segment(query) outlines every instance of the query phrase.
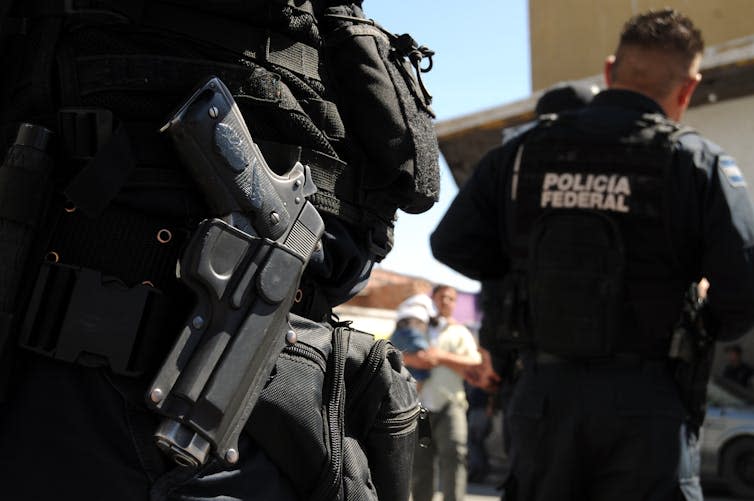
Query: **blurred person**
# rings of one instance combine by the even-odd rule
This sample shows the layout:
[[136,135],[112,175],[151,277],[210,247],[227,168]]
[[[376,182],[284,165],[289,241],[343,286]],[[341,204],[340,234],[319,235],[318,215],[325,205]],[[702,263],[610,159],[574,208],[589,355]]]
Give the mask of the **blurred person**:
[[457,296],[457,290],[447,285],[437,285],[432,292],[432,299],[438,311],[436,322],[429,330],[430,355],[435,357],[438,365],[432,369],[420,392],[420,400],[429,413],[432,430],[432,441],[429,447],[416,447],[412,477],[412,495],[414,501],[431,501],[435,488],[435,473],[438,473],[440,489],[445,501],[455,501],[465,499],[467,476],[468,427],[466,413],[468,405],[464,388],[465,371],[482,363],[482,357],[472,334],[467,328],[453,319]]
[[743,352],[741,346],[736,344],[728,346],[724,349],[727,358],[727,362],[723,369],[722,376],[724,378],[730,380],[743,387],[751,387],[751,379],[754,374],[754,369],[742,360],[742,356]]
[[496,410],[498,400],[496,387],[485,389],[474,386],[467,382],[466,387],[466,392],[468,404],[467,418],[468,424],[468,460],[467,464],[468,474],[468,481],[474,483],[483,483],[490,470],[489,456],[486,441],[492,429],[492,420]]
[[543,115],[560,113],[565,111],[578,109],[588,105],[599,91],[597,86],[579,82],[565,81],[554,85],[545,90],[539,98],[535,106],[535,113],[539,116]]
[[[504,452],[508,454],[511,443],[508,406],[513,394],[515,383],[521,371],[518,350],[513,346],[493,357],[485,347],[494,346],[498,329],[502,328],[501,312],[504,310],[502,288],[502,280],[483,280],[480,296],[483,314],[479,337],[484,363],[477,368],[468,369],[466,376],[468,381],[480,387],[469,390],[477,393],[480,389],[488,392],[499,391],[499,405],[502,410],[502,435]],[[536,102],[535,112],[538,116],[555,114],[584,107],[590,103],[599,90],[597,86],[568,81],[553,85],[544,91]],[[474,420],[470,419],[470,436],[483,438],[489,428],[485,420],[485,414],[477,411]],[[536,120],[513,129],[512,134],[519,134],[537,124]],[[482,457],[482,451],[474,452],[470,445],[470,457]],[[475,423],[478,423],[479,430],[474,430]],[[504,134],[504,139],[511,134]]]
[[417,383],[417,390],[420,391],[423,385],[423,381],[429,377],[431,368],[437,365],[436,358],[429,355],[428,329],[432,318],[436,316],[436,308],[432,300],[426,294],[417,294],[406,299],[398,306],[396,314],[396,327],[390,338],[391,343],[402,352],[405,364]]
[[[536,102],[534,113],[539,116],[559,113],[568,110],[577,109],[589,103],[600,90],[596,85],[592,85],[578,81],[564,81],[556,84],[544,90]],[[531,128],[537,124],[537,119],[515,126],[505,128],[502,132],[502,139],[504,143],[511,138],[520,134]],[[482,283],[483,289],[486,285]]]

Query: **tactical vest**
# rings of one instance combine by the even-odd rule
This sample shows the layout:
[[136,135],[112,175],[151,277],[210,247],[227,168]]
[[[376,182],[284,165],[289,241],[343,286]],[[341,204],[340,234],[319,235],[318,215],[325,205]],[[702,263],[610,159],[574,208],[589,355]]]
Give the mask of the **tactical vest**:
[[[439,192],[438,150],[431,123],[430,96],[421,82],[422,60],[433,53],[407,36],[396,37],[365,18],[358,4],[332,5],[317,1],[292,2],[244,1],[215,3],[186,0],[157,2],[105,0],[64,2],[33,1],[12,3],[1,24],[2,54],[19,64],[9,64],[0,83],[0,125],[6,145],[13,139],[20,121],[43,125],[56,133],[55,172],[57,191],[43,234],[51,235],[34,257],[92,269],[132,287],[142,284],[176,295],[183,293],[175,282],[173,267],[186,236],[208,213],[166,139],[157,132],[168,114],[199,80],[214,73],[232,90],[252,134],[272,168],[282,174],[298,160],[309,166],[318,191],[311,201],[324,216],[341,219],[359,245],[379,261],[390,251],[396,211],[421,212],[431,207]],[[307,315],[310,308],[322,312],[333,306],[316,293],[317,278],[306,275],[301,314]],[[28,198],[21,193],[9,202],[21,213]],[[63,282],[79,280],[71,275]]]
[[535,347],[541,351],[561,356],[579,358],[602,357],[625,352],[660,357],[667,352],[667,344],[689,277],[684,276],[669,231],[668,191],[675,154],[674,141],[684,131],[659,115],[644,115],[622,138],[601,130],[590,130],[579,118],[579,111],[543,118],[540,124],[527,134],[516,152],[507,198],[507,238],[510,245],[513,270],[503,284],[503,320],[498,337],[503,342]]
[[[31,256],[21,301],[2,301],[13,294],[0,279],[0,346],[19,326],[21,346],[63,361],[99,366],[105,363],[117,374],[142,378],[163,360],[193,301],[175,275],[177,259],[188,236],[209,213],[166,138],[157,132],[171,111],[199,81],[216,74],[231,89],[253,137],[273,170],[283,174],[298,160],[310,167],[318,191],[311,201],[325,217],[340,219],[354,234],[354,239],[379,260],[390,250],[396,209],[422,213],[436,200],[439,187],[437,146],[431,123],[430,97],[420,80],[422,59],[432,53],[406,36],[396,37],[365,18],[357,3],[330,8],[320,1],[159,1],[75,0],[68,2],[32,0],[4,4],[0,11],[0,53],[8,64],[0,79],[0,128],[4,144],[9,144],[22,121],[50,128],[56,139],[52,151],[55,192],[32,249],[23,249],[3,230],[0,249],[20,255],[0,256],[0,278],[15,273],[27,250]],[[250,428],[282,470],[293,464],[302,447],[312,453],[301,459],[306,475],[294,469],[289,474],[302,494],[318,499],[395,497],[407,487],[406,465],[391,460],[393,451],[410,460],[419,408],[410,381],[400,375],[400,355],[387,345],[340,327],[330,340],[328,329],[319,327],[328,337],[307,351],[305,342],[286,349]],[[23,174],[1,180],[20,190],[0,204],[0,226],[22,224],[29,200],[23,193],[36,187]],[[290,391],[303,381],[312,389],[291,400]],[[277,424],[287,421],[295,432],[265,433]]]

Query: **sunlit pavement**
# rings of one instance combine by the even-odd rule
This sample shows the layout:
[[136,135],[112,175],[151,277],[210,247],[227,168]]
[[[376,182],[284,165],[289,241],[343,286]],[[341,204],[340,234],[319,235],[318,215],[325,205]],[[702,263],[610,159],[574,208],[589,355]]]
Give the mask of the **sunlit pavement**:
[[[485,501],[500,500],[500,492],[496,490],[496,488],[492,486],[477,484],[469,484],[465,501]],[[433,501],[442,501],[442,495],[436,492]]]
[[467,490],[468,494],[465,501],[484,501],[499,500],[501,493],[494,487],[486,485],[474,484],[470,484]]
[[[500,492],[496,490],[496,488],[492,486],[476,484],[470,484],[467,491],[468,493],[464,501],[491,501],[500,499]],[[709,495],[705,495],[705,501],[743,501],[742,499],[738,499],[731,497],[724,497],[718,489],[715,493],[710,493],[713,497]],[[436,493],[432,501],[442,501],[442,496],[440,493]]]

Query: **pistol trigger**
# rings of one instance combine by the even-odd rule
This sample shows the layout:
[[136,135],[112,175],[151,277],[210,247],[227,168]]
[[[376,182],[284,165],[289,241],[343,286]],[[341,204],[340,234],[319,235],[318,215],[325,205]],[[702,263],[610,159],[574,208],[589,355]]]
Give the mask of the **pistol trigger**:
[[[317,187],[313,181],[310,167],[307,164],[306,166],[302,166],[304,170],[303,174],[304,180],[302,190],[302,195],[305,197],[309,197],[317,192]],[[301,165],[300,163],[296,165]]]

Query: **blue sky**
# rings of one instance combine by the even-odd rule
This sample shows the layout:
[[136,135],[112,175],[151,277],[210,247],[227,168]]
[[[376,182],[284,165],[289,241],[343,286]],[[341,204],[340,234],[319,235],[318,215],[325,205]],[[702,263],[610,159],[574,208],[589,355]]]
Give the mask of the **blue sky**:
[[[433,70],[422,77],[434,97],[433,106],[439,121],[452,118],[520,99],[530,94],[530,74],[528,24],[528,1],[522,0],[366,0],[363,5],[366,15],[394,33],[410,33],[419,44],[427,45],[436,52]],[[446,165],[441,157],[441,200],[429,211],[420,215],[411,215],[400,212],[395,233],[395,247],[379,267],[456,286],[461,290],[472,292],[478,290],[478,283],[467,279],[434,260],[431,255],[428,239],[458,190]]]

